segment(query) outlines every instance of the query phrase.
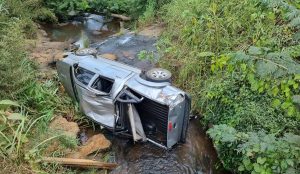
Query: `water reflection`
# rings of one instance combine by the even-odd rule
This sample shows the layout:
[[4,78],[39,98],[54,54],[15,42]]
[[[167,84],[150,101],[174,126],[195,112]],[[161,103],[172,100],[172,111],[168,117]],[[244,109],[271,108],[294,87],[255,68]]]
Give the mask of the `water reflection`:
[[82,35],[82,33],[84,33],[92,43],[103,40],[109,36],[118,32],[119,32],[119,21],[104,17],[99,15],[91,14],[92,15],[88,15],[85,17],[78,17],[71,21],[65,22],[67,23],[55,24],[47,24],[43,25],[43,29],[46,31],[51,41],[75,41],[79,40]]

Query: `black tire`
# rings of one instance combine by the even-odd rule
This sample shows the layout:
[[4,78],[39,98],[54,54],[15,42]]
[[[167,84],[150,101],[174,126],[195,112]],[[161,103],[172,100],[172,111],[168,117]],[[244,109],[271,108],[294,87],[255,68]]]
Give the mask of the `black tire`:
[[189,114],[187,117],[186,115],[183,121],[183,129],[181,133],[180,139],[180,143],[185,143],[186,141],[187,135],[189,124]]
[[97,50],[94,48],[81,48],[83,49],[78,49],[75,54],[79,56],[94,55],[98,54],[97,53]]
[[154,68],[146,72],[145,77],[146,75],[146,80],[154,82],[171,82],[171,76],[172,76],[171,72],[165,69],[159,68]]
[[185,112],[184,116],[185,115],[183,119],[183,124],[181,133],[180,140],[181,143],[185,143],[187,138],[188,129],[190,120],[190,116],[191,104],[191,99],[189,95],[185,95],[186,101],[185,108]]

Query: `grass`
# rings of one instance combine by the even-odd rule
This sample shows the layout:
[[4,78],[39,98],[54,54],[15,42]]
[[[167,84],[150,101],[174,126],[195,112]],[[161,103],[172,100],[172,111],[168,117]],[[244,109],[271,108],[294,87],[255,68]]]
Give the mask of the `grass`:
[[[77,109],[69,98],[59,90],[59,84],[57,76],[45,80],[36,68],[37,66],[29,59],[27,50],[25,48],[26,39],[35,37],[37,27],[34,21],[39,20],[42,16],[40,10],[40,1],[22,1],[18,0],[6,1],[0,0],[0,59],[1,63],[0,76],[0,157],[1,172],[30,173],[42,172],[45,169],[36,164],[36,160],[45,155],[63,155],[62,150],[76,146],[77,142],[61,135],[61,133],[48,131],[48,125],[55,116],[70,114],[74,119],[82,119]],[[44,154],[44,150],[54,141],[61,142],[59,149],[61,151],[54,154]]]
[[[285,139],[288,133],[294,133],[291,137],[299,140],[299,121],[300,115],[299,104],[294,98],[300,94],[299,82],[299,50],[288,51],[299,46],[299,41],[296,37],[299,32],[299,2],[294,2],[295,6],[291,6],[291,1],[279,0],[269,1],[263,0],[243,1],[233,0],[229,1],[217,0],[174,0],[163,7],[161,12],[163,21],[166,25],[166,29],[159,42],[159,48],[163,57],[160,61],[160,65],[172,71],[176,85],[187,91],[192,95],[194,112],[202,115],[202,126],[211,127],[209,131],[224,166],[235,173],[282,173],[293,170],[299,173],[299,149],[297,145],[290,145]],[[264,150],[264,141],[271,137],[274,141],[273,147],[289,146],[291,149],[289,154],[285,155],[275,150]],[[232,133],[226,130],[231,130],[236,133]],[[260,146],[262,150],[255,148]]]
[[148,25],[150,25],[154,22],[156,18],[155,19],[156,11],[156,5],[157,5],[155,1],[148,1],[146,7],[146,8],[142,15],[139,17],[138,22],[139,27],[144,27]]

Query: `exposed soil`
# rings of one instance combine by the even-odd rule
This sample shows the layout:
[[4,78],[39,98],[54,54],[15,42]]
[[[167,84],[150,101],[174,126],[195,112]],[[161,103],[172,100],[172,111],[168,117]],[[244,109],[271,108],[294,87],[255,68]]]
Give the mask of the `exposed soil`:
[[68,42],[53,42],[49,39],[47,34],[43,29],[39,29],[37,34],[37,38],[30,49],[31,53],[31,58],[38,63],[41,72],[50,70],[50,67],[53,63],[55,66],[55,62],[62,59],[64,54],[65,50],[69,48],[70,43]]
[[164,29],[163,26],[163,24],[153,24],[155,25],[151,25],[144,28],[140,31],[139,30],[138,34],[141,35],[149,37],[159,37],[162,33]]

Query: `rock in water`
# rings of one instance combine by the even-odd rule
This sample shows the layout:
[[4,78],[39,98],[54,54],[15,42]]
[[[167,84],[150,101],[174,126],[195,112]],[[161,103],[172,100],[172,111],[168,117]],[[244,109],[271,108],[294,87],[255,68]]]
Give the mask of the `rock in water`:
[[112,60],[117,60],[117,56],[115,54],[107,53],[105,54],[97,55],[97,57],[100,57]]
[[99,31],[97,31],[96,30],[91,33],[94,35],[101,35],[103,33]]

